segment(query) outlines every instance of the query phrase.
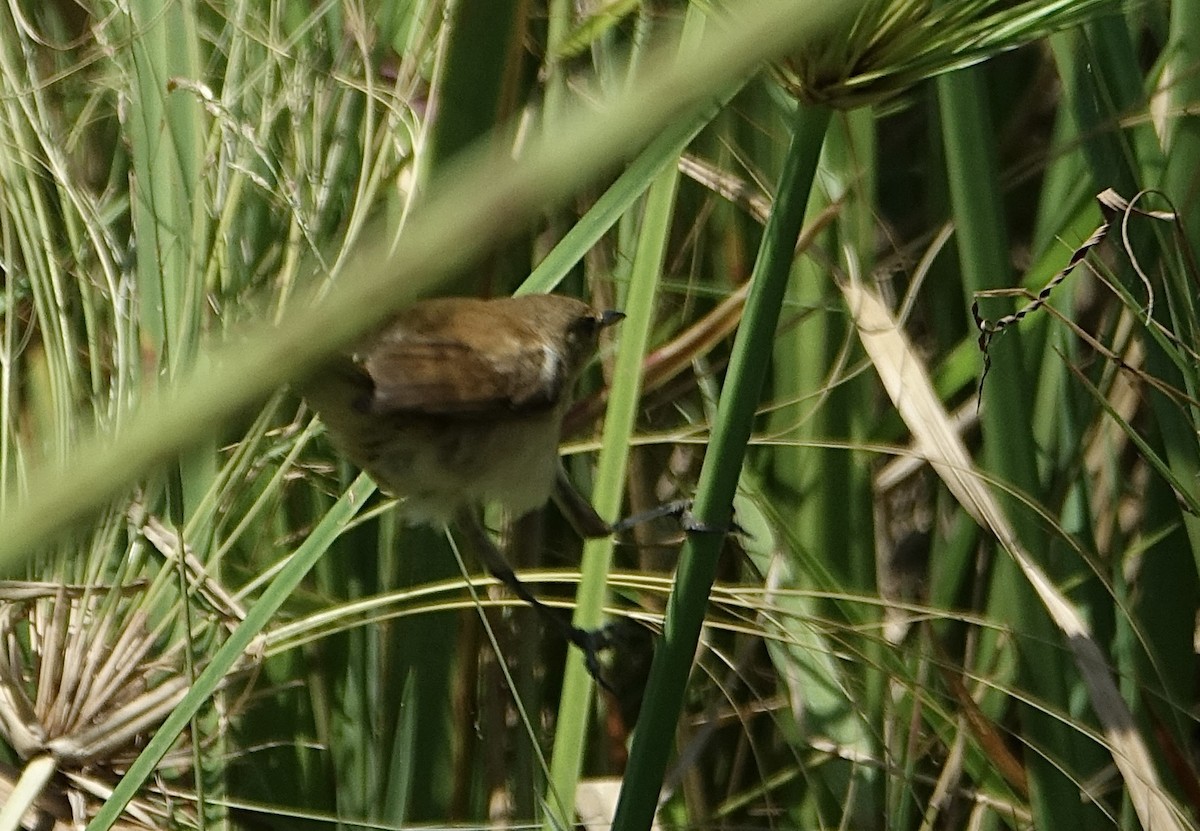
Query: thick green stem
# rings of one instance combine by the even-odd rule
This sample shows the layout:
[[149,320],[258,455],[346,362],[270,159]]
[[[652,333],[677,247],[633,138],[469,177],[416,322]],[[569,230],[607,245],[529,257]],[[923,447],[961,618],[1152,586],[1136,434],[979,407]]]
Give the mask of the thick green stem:
[[732,503],[766,373],[773,340],[797,242],[830,114],[826,109],[801,109],[796,113],[792,139],[752,277],[752,284],[721,396],[712,438],[701,473],[692,517],[700,531],[691,532],[682,550],[675,588],[669,599],[662,638],[658,641],[645,696],[614,821],[614,831],[650,828],[653,818],[692,661],[703,622],[717,562],[732,515]]

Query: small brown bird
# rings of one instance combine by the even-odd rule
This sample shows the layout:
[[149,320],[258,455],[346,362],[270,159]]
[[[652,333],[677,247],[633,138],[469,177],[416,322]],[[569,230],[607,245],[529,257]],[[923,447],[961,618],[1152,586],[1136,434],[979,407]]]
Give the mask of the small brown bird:
[[578,629],[540,603],[518,579],[480,525],[475,510],[484,503],[495,503],[518,516],[543,506],[554,494],[575,526],[588,536],[607,534],[610,529],[564,478],[558,451],[561,428],[575,382],[596,351],[601,330],[624,317],[620,312],[599,312],[578,299],[556,295],[527,295],[497,299],[447,298],[420,301],[404,311],[353,355],[338,357],[309,380],[302,393],[323,420],[335,447],[385,489],[402,499],[400,509],[412,524],[453,522],[469,533],[489,569],[520,597],[563,626],[568,638],[587,652],[589,667],[596,676],[596,650],[603,645],[600,634]]

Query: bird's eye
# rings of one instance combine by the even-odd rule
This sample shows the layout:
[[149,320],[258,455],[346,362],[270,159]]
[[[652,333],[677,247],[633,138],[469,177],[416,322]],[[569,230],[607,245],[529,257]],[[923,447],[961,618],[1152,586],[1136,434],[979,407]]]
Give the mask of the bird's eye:
[[578,318],[571,322],[569,332],[574,338],[586,340],[595,339],[598,334],[601,327],[600,320],[591,315]]

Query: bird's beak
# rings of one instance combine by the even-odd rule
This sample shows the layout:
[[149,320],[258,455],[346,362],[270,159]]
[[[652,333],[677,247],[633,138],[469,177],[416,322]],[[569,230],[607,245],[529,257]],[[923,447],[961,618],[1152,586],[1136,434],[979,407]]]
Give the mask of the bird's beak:
[[617,323],[627,316],[622,312],[613,310],[607,310],[601,313],[600,322],[600,328],[603,329]]

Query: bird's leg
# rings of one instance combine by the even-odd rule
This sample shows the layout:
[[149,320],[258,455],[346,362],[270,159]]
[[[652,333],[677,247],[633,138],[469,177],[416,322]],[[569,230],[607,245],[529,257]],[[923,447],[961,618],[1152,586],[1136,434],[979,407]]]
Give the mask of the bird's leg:
[[568,477],[560,459],[554,489],[552,495],[555,503],[572,528],[584,539],[603,538],[611,535],[614,531],[614,526],[603,519],[596,511],[591,502],[578,491]]
[[733,523],[726,527],[717,527],[698,521],[691,512],[692,500],[687,498],[671,501],[612,523],[605,521],[596,511],[592,505],[571,483],[560,462],[553,495],[554,501],[569,523],[584,539],[601,538],[626,531],[637,525],[664,517],[674,517],[678,519],[683,530],[689,533],[739,533],[740,529]]
[[599,685],[611,692],[613,688],[602,678],[599,652],[611,645],[611,638],[606,627],[593,630],[583,629],[573,624],[568,613],[548,606],[536,597],[515,573],[474,512],[468,509],[460,512],[457,524],[469,537],[479,557],[492,575],[502,582],[519,599],[534,609],[540,617],[560,630],[565,638],[584,653],[586,669]]
[[[698,521],[691,513],[692,499],[675,500],[610,524],[599,515],[589,500],[580,493],[569,479],[560,459],[552,498],[568,522],[583,539],[604,538],[626,531],[639,524],[665,517],[676,517],[685,533],[714,533],[723,535],[741,530],[733,523],[726,527],[714,527]],[[543,618],[551,620],[564,631],[566,638],[584,652],[588,671],[605,689],[612,690],[599,674],[598,651],[612,646],[615,640],[615,623],[610,623],[595,630],[586,630],[575,626],[568,617],[558,615],[535,598],[513,572],[472,513],[471,518],[481,538],[478,547],[488,569],[521,599],[536,609]]]

